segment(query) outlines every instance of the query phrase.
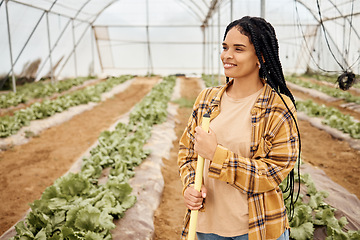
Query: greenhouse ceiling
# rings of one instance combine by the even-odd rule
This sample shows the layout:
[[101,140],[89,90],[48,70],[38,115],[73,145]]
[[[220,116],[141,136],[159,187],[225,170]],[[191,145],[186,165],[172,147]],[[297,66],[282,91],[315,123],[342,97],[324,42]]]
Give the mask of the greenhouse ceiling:
[[218,0],[43,0],[1,0],[0,5],[0,30],[2,34],[0,41],[0,71],[3,81],[13,76],[19,77],[60,79],[68,77],[94,75],[103,76],[125,74],[173,74],[177,73],[192,74],[222,74],[222,67],[219,58],[223,33],[228,23],[245,15],[265,17],[275,27],[280,46],[280,54],[284,71],[288,73],[311,71],[337,73],[350,70],[359,75],[360,70],[360,1],[356,0]]

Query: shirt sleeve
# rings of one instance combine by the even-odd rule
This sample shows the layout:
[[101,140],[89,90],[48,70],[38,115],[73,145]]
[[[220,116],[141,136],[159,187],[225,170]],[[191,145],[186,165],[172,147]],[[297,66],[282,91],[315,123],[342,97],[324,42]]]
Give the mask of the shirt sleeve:
[[[249,194],[266,192],[276,188],[286,177],[293,168],[296,162],[298,155],[298,143],[299,145],[298,134],[294,120],[291,116],[288,110],[284,106],[282,110],[273,110],[272,117],[268,126],[260,126],[260,128],[265,130],[256,146],[257,149],[252,158],[245,158],[234,153],[223,146],[218,145],[212,161],[209,168],[209,177],[215,178],[228,183],[234,185]],[[296,112],[295,108],[291,103],[291,110],[296,120]]]

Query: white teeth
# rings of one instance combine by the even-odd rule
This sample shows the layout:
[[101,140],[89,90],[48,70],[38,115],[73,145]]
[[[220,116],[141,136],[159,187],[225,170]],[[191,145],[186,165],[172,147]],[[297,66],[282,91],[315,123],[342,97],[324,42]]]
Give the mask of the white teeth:
[[229,64],[227,63],[223,65],[226,67],[236,66],[233,64]]

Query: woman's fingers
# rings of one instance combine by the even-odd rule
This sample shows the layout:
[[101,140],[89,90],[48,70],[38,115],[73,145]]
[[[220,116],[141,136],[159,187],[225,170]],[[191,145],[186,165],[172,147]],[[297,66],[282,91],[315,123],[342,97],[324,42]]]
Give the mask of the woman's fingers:
[[196,210],[201,208],[202,203],[203,199],[200,192],[196,191],[194,188],[190,187],[187,190],[185,196],[184,194],[185,202],[186,206],[191,210]]
[[192,187],[194,186],[191,186],[187,188],[184,193],[184,199],[186,207],[191,210],[197,210],[201,208],[203,203],[203,193],[201,192],[199,192]]

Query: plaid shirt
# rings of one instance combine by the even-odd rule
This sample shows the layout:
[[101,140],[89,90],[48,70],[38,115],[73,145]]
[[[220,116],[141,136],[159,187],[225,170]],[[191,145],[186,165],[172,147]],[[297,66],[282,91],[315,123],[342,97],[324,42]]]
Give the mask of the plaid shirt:
[[[298,135],[293,119],[281,99],[271,87],[267,83],[251,111],[252,121],[252,128],[250,158],[245,158],[232,152],[223,146],[218,145],[213,159],[209,168],[209,177],[224,181],[230,184],[240,191],[246,193],[248,197],[249,217],[249,239],[277,239],[289,226],[283,198],[279,185],[293,168],[298,156]],[[189,185],[194,184],[197,154],[194,150],[194,128],[201,125],[203,114],[210,113],[211,120],[218,116],[220,112],[219,104],[223,93],[232,82],[231,80],[227,85],[204,89],[199,95],[194,105],[193,111],[180,141],[178,160],[183,187],[183,193]],[[191,210],[188,210],[185,217],[181,239],[186,239]],[[291,112],[296,118],[296,110],[288,96],[282,95]]]

